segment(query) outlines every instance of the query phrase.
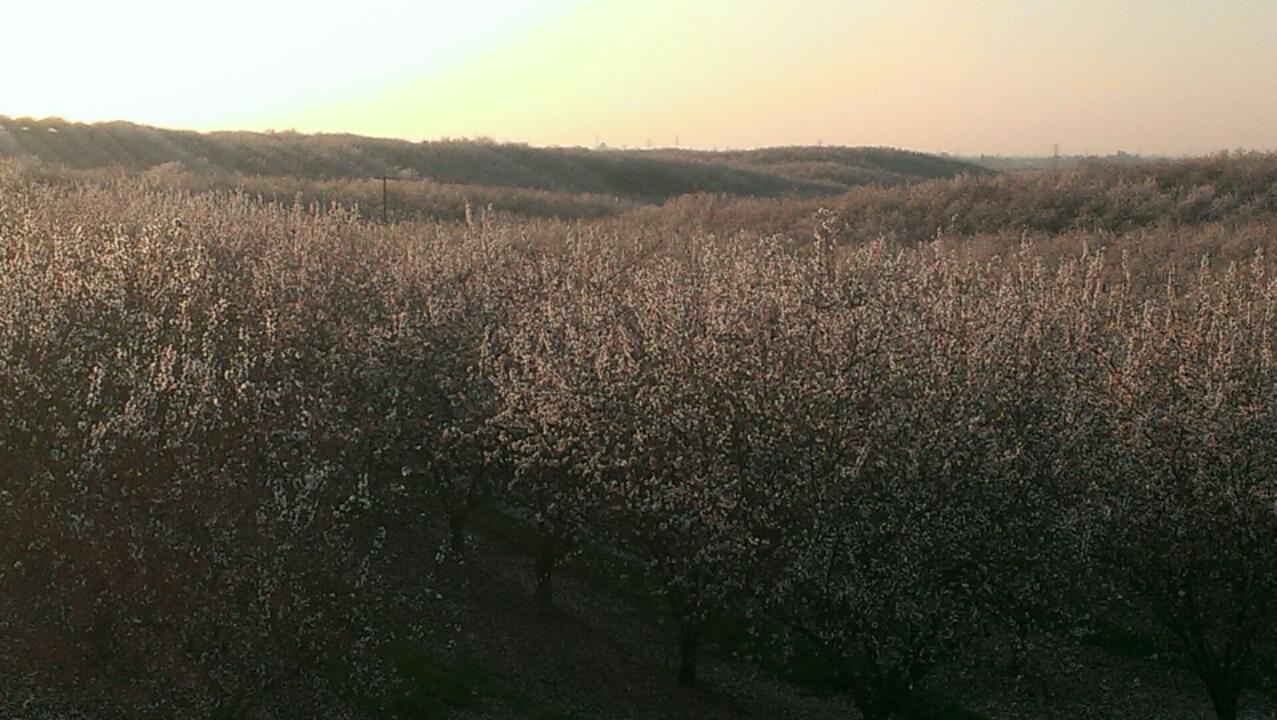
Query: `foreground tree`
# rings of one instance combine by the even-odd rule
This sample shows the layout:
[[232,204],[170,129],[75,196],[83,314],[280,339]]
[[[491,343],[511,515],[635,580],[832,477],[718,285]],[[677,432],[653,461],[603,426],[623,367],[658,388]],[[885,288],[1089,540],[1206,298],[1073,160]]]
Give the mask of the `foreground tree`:
[[[9,689],[11,698],[30,691],[34,708],[66,689],[66,712],[88,701],[103,716],[153,712],[269,712],[301,697],[324,698],[316,673],[337,646],[360,640],[364,606],[358,599],[376,534],[357,404],[345,393],[353,374],[340,310],[359,305],[360,269],[340,243],[350,218],[135,194],[126,189],[99,197],[90,191],[29,197],[31,215],[48,212],[48,221],[7,229],[0,250],[0,520],[5,542],[0,548],[1,663],[6,681],[25,679],[29,686]],[[311,236],[314,250],[329,242],[331,269],[306,263],[289,233]],[[252,221],[252,232],[215,227],[217,214],[238,212]],[[84,221],[100,213],[117,221],[94,229]],[[181,225],[153,220],[178,212],[188,219]],[[305,274],[311,293],[299,298],[293,290]]]
[[1277,325],[1277,287],[1257,260],[1253,267],[1214,275],[1203,269],[1188,292],[1158,301],[1129,305],[1114,313],[1107,359],[1096,389],[1099,408],[1113,435],[1107,456],[1113,471],[1101,488],[1102,524],[1097,560],[1118,599],[1117,610],[1140,628],[1148,620],[1203,683],[1220,720],[1237,718],[1239,697],[1274,656],[1277,623],[1277,478],[1272,471],[1277,459],[1277,365],[1273,358],[1272,331]]
[[464,555],[467,522],[503,488],[509,470],[499,449],[492,420],[501,409],[501,400],[482,364],[485,345],[491,336],[503,336],[510,312],[523,294],[521,264],[502,228],[486,226],[465,231],[459,236],[445,235],[428,244],[406,239],[383,251],[386,277],[378,286],[361,375],[364,392],[377,400],[384,413],[371,424],[379,446],[387,450],[377,461],[387,477],[394,477],[412,494],[417,511],[440,512],[446,524],[448,550],[457,557]]
[[601,459],[611,446],[605,434],[613,408],[603,404],[598,365],[605,362],[613,331],[620,320],[604,293],[592,291],[588,281],[603,275],[610,258],[602,248],[579,248],[565,252],[543,254],[527,260],[536,272],[530,277],[528,299],[502,331],[489,334],[484,357],[484,372],[492,380],[503,409],[492,421],[511,471],[503,489],[504,504],[529,519],[535,534],[534,563],[534,595],[539,613],[549,616],[555,612],[554,577],[557,567],[585,538],[595,507],[594,481],[597,477]]
[[1020,303],[1021,283],[1045,281],[1030,268],[1022,279],[944,257],[894,255],[872,246],[851,255],[837,282],[847,288],[843,309],[817,337],[809,359],[810,375],[778,452],[792,454],[786,487],[801,519],[784,538],[787,563],[775,584],[766,586],[762,605],[798,637],[801,645],[824,658],[834,680],[867,719],[891,718],[938,665],[972,651],[1009,617],[1030,613],[1041,604],[1043,534],[1056,523],[1054,456],[1026,456],[1053,443],[1046,399],[1050,365],[1034,358],[1051,341],[1030,307]]
[[776,249],[701,243],[688,249],[688,257],[662,256],[643,264],[605,247],[568,251],[564,280],[515,326],[499,378],[508,405],[503,424],[519,467],[510,499],[530,513],[538,532],[538,595],[548,609],[549,575],[568,542],[582,535],[613,549],[625,561],[638,564],[664,603],[676,628],[680,684],[695,683],[700,643],[706,628],[751,588],[771,551],[770,536],[788,523],[775,514],[777,475],[750,448],[767,435],[767,379],[784,373],[766,360],[783,354],[767,341],[783,345],[781,328],[790,327],[778,314],[804,279],[794,262]]

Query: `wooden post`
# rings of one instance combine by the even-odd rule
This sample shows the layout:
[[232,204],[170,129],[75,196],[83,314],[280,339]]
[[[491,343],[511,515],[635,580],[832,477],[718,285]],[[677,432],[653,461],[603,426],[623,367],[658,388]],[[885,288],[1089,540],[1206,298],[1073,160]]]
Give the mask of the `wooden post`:
[[387,224],[388,211],[387,210],[388,205],[387,198],[387,185],[388,177],[384,175],[381,176],[383,193],[382,224]]

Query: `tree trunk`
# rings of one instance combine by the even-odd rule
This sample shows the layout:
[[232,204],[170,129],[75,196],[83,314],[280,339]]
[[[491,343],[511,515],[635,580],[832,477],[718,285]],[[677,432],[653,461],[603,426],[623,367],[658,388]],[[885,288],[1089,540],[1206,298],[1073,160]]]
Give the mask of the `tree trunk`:
[[449,516],[450,540],[450,550],[455,556],[460,557],[464,554],[465,544],[465,536],[464,532],[465,518],[465,514],[454,514]]
[[681,624],[679,636],[680,662],[678,674],[678,685],[683,686],[692,686],[696,683],[698,653],[701,628],[693,623],[685,621]]
[[897,714],[897,710],[903,697],[898,687],[889,681],[871,680],[862,678],[846,689],[851,691],[852,697],[856,707],[860,712],[864,720],[889,720]]
[[854,704],[860,712],[863,720],[890,720],[894,712],[885,703],[863,702],[858,701]]
[[555,612],[553,594],[553,573],[557,558],[556,552],[557,548],[553,537],[543,535],[540,539],[536,560],[535,573],[535,597],[538,613],[543,616],[552,616]]
[[1214,709],[1218,720],[1236,720],[1239,695],[1239,690],[1226,684],[1214,684],[1208,688]]

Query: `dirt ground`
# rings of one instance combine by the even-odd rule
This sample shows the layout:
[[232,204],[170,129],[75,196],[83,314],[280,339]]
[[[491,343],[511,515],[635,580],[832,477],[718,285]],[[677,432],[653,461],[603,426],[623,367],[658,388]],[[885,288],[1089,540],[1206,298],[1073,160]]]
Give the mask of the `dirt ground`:
[[[427,568],[441,597],[434,622],[457,630],[451,641],[457,655],[477,660],[484,674],[474,703],[452,708],[448,717],[482,719],[532,718],[546,720],[703,718],[711,720],[745,718],[845,719],[860,717],[846,698],[816,694],[778,681],[763,670],[710,643],[704,649],[697,688],[676,686],[674,633],[650,611],[564,571],[555,580],[557,616],[540,618],[532,599],[532,563],[509,538],[472,531],[465,561],[439,560],[439,544],[422,539],[412,544],[415,550],[403,558],[408,567]],[[1017,670],[992,661],[979,668],[952,667],[934,677],[927,688],[964,710],[958,714],[946,712],[927,717],[999,720],[1200,720],[1214,717],[1206,695],[1194,677],[1154,660],[1124,657],[1082,643],[1041,643]],[[1244,696],[1241,717],[1253,720],[1277,718],[1277,706],[1271,698]]]

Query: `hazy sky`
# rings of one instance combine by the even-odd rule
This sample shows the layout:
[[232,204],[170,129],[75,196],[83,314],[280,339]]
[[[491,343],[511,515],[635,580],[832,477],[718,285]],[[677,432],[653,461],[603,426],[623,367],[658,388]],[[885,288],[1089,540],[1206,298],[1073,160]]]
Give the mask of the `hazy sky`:
[[0,7],[0,115],[63,116],[75,120],[123,119],[168,127],[341,131],[416,139],[481,135],[535,144],[660,146],[729,147],[787,144],[883,145],[957,153],[1049,154],[1055,142],[1065,152],[1205,153],[1225,148],[1277,149],[1277,0],[490,0],[345,2],[248,0],[201,2],[158,0],[5,2]]

